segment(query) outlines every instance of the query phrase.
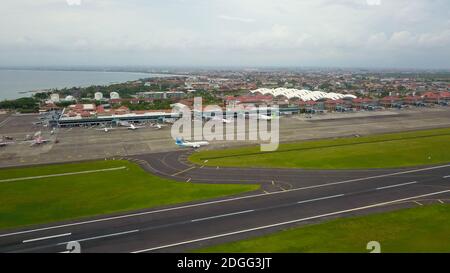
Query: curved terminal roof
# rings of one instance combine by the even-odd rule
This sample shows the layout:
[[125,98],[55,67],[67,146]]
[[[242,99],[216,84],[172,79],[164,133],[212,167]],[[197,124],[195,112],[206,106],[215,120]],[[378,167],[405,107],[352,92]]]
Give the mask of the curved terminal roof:
[[120,97],[119,93],[115,92],[111,92],[110,94],[110,98],[113,99],[119,99]]
[[295,89],[279,88],[275,89],[261,88],[250,92],[255,93],[259,93],[265,95],[270,95],[274,97],[283,96],[289,99],[297,98],[306,101],[311,101],[309,100],[316,101],[322,99],[329,99],[334,100],[346,98],[353,98],[351,99],[357,98],[356,96],[337,93],[318,91],[301,90]]

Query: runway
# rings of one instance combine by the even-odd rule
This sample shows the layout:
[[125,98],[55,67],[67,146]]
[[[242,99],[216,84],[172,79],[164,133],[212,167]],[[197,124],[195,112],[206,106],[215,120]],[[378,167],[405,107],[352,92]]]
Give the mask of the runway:
[[185,160],[188,155],[187,151],[142,155],[129,158],[147,170],[162,176],[188,183],[258,183],[262,185],[261,190],[244,195],[121,214],[117,214],[82,220],[9,231],[0,233],[0,252],[64,252],[69,241],[78,241],[81,246],[81,251],[86,253],[95,252],[182,252],[219,243],[232,241],[269,233],[296,226],[318,222],[339,217],[357,215],[440,202],[450,203],[450,164],[446,165],[394,170],[316,171],[277,169],[257,169],[215,168],[191,165]]

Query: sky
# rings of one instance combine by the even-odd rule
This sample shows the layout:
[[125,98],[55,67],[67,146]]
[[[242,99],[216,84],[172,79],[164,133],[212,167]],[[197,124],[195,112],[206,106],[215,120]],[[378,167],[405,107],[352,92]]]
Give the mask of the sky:
[[295,66],[405,68],[450,68],[450,1],[445,0],[193,0],[2,0],[0,12],[0,66],[142,65],[149,66]]

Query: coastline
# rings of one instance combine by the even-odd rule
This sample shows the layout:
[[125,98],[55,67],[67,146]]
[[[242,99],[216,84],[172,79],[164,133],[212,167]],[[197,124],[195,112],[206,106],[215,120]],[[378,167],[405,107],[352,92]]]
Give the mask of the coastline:
[[14,68],[16,69],[6,68],[0,68],[0,78],[3,78],[0,84],[0,100],[11,100],[30,96],[35,93],[42,92],[47,92],[55,89],[59,89],[75,87],[104,86],[129,82],[149,78],[172,77],[184,77],[187,75],[178,75],[167,73],[142,72],[130,71],[80,70],[72,70],[40,69]]

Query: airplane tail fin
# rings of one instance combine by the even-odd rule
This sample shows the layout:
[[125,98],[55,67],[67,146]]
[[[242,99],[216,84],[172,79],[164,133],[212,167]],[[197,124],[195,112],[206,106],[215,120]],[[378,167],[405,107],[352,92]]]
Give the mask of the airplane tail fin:
[[182,139],[178,138],[176,140],[176,144],[178,145],[182,145],[184,143]]

